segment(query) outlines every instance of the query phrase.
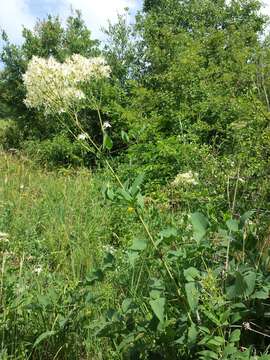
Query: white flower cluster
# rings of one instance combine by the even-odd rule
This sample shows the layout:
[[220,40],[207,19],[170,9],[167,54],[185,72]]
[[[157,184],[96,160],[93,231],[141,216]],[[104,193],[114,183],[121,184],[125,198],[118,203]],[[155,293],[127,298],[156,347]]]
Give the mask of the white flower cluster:
[[185,173],[179,173],[171,183],[172,186],[175,187],[185,184],[196,185],[198,184],[198,174],[196,173],[192,173],[192,171],[189,171]]
[[110,123],[107,121],[106,120],[103,124],[103,130],[105,130],[112,127]]
[[78,82],[87,81],[92,78],[105,78],[110,76],[110,67],[106,63],[104,57],[86,58],[78,54],[74,54],[69,58],[66,61],[63,65],[64,73],[74,81],[78,83]]
[[85,140],[90,136],[88,134],[84,132],[84,133],[79,134],[77,137],[78,140]]
[[114,254],[117,250],[117,249],[113,247],[114,246],[107,244],[109,245],[106,245],[102,246],[103,250],[108,253]]
[[7,233],[1,232],[0,230],[0,241],[7,242],[9,242],[8,237],[9,239],[9,234]]
[[41,265],[36,266],[33,270],[33,273],[36,273],[38,276],[42,271],[43,270]]
[[23,76],[24,85],[26,86],[27,94],[25,101],[26,106],[39,109],[44,107],[45,113],[59,113],[66,112],[68,108],[76,104],[85,98],[85,93],[81,90],[80,85],[93,79],[105,78],[110,76],[110,67],[105,62],[104,58],[100,57],[92,58],[86,58],[78,54],[74,54],[63,63],[59,62],[52,57],[45,59],[34,56],[28,65],[28,69]]

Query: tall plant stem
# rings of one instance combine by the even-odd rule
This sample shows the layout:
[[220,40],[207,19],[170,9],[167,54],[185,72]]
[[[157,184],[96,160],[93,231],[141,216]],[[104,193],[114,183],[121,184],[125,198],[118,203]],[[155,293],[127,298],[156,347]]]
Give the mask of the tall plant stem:
[[[180,298],[181,297],[181,293],[178,285],[165,259],[159,253],[159,257],[162,262],[164,266],[166,271],[173,282],[176,288],[177,294]],[[136,208],[136,213],[146,232],[155,250],[158,252],[158,248],[150,231],[148,227],[143,218],[137,209]]]
[[[136,208],[136,213],[138,218],[143,226],[152,245],[155,250],[159,255],[159,257],[169,277],[174,284],[178,295],[181,299],[181,293],[178,285],[176,280],[173,275],[168,264],[161,254],[159,253],[158,248],[150,231],[142,216]],[[101,149],[84,129],[79,120],[78,115],[78,109],[72,107],[65,110],[67,114],[68,114],[72,121],[77,127],[82,132],[87,134],[87,138],[94,148],[98,154],[102,157],[104,155]],[[103,138],[105,134],[104,127],[101,114],[99,105],[94,97],[92,97],[98,117]],[[121,188],[125,189],[124,185],[107,159],[105,158],[104,160],[113,177],[114,177]],[[46,94],[56,106],[60,106],[62,102],[61,99],[61,94],[58,94],[58,98],[56,100],[52,97],[50,97],[50,93]],[[82,143],[82,146],[89,151],[94,152],[87,143]],[[73,136],[76,140],[76,136],[70,128],[64,124],[68,129],[68,130]],[[63,123],[61,116],[57,113],[59,120]]]

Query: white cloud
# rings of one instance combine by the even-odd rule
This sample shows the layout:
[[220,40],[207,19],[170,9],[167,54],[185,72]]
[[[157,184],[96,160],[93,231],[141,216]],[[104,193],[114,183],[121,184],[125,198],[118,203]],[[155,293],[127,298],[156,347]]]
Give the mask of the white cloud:
[[108,19],[112,22],[116,21],[117,18],[117,14],[122,14],[127,6],[133,12],[138,6],[138,0],[65,0],[64,3],[65,3],[61,12],[62,15],[63,13],[66,17],[70,12],[70,8],[77,9],[82,11],[83,18],[89,28],[92,32],[93,37],[101,38],[101,33],[100,28],[106,26]]
[[92,32],[92,36],[99,39],[102,35],[100,29],[103,25],[105,27],[109,18],[113,23],[117,18],[118,13],[122,14],[127,6],[133,13],[137,7],[138,9],[138,3],[142,0],[0,0],[0,28],[5,30],[12,42],[19,43],[21,40],[22,24],[28,28],[32,28],[36,21],[36,19],[44,17],[49,13],[60,16],[63,21],[70,14],[71,8],[81,10],[84,19],[87,25]]
[[[270,0],[263,0],[262,3],[262,12],[264,15],[268,15],[270,18]],[[267,30],[269,31],[269,26],[268,24]]]
[[28,6],[26,0],[0,0],[1,7],[0,14],[0,28],[6,31],[10,39],[11,40],[16,43],[20,41],[22,29],[22,25],[25,25],[27,27],[32,27],[35,22],[35,16],[31,12]]
[[[11,40],[16,43],[21,41],[22,24],[23,25],[31,29],[39,16],[39,18],[45,17],[49,13],[60,16],[63,21],[70,13],[71,7],[82,11],[83,18],[89,28],[92,32],[92,36],[96,38],[101,38],[102,34],[99,28],[106,26],[109,18],[111,22],[116,21],[118,13],[122,14],[127,6],[133,14],[140,6],[143,0],[0,0],[0,28],[6,30]],[[270,16],[270,0],[263,0],[263,13]]]

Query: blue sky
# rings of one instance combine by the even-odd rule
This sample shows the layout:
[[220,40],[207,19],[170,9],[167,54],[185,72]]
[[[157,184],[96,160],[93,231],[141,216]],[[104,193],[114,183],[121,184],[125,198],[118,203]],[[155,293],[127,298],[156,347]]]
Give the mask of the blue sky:
[[110,19],[113,23],[116,18],[118,13],[122,14],[127,6],[130,10],[130,14],[134,14],[141,6],[143,0],[0,0],[0,28],[5,30],[13,43],[20,43],[21,39],[21,35],[22,25],[32,28],[37,18],[44,18],[48,14],[60,15],[61,19],[64,20],[70,13],[71,8],[82,10],[83,17],[87,25],[92,32],[93,37],[98,38],[103,37],[100,30],[101,26],[106,26],[107,20]]
[[[101,26],[106,26],[108,18],[113,22],[115,21],[118,13],[123,13],[125,6],[130,9],[131,14],[135,14],[137,10],[141,8],[143,0],[0,0],[0,29],[4,29],[13,43],[20,43],[21,37],[22,25],[23,25],[31,29],[35,23],[37,18],[44,18],[48,14],[60,15],[61,19],[64,20],[70,13],[70,8],[82,10],[83,17],[87,25],[90,29],[94,38],[102,39],[102,34],[100,30]],[[264,13],[270,15],[270,0],[264,0]]]

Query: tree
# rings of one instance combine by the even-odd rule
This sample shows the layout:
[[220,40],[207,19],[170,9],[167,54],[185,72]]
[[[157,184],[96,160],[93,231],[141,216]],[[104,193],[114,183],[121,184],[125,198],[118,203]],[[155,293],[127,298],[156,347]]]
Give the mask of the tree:
[[135,61],[136,57],[136,41],[134,37],[134,31],[132,26],[128,24],[128,13],[122,15],[118,15],[118,20],[114,25],[109,21],[107,28],[103,28],[103,31],[106,36],[105,45],[103,50],[107,60],[112,70],[112,74],[115,80],[117,79],[124,86],[125,82],[129,79],[134,78],[136,71]]
[[256,0],[236,0],[229,2],[222,0],[160,0],[158,6],[154,6],[151,2],[145,1],[145,14],[141,17],[140,32],[145,48],[145,66],[147,70],[144,82],[145,88],[155,93],[155,99],[152,110],[158,114],[160,130],[168,134],[177,133],[189,130],[192,126],[204,142],[211,142],[220,145],[226,143],[226,130],[229,124],[236,122],[241,118],[247,118],[253,115],[250,109],[250,97],[254,90],[254,83],[256,75],[256,60],[257,52],[260,47],[260,35],[264,28],[266,18],[259,13],[260,2]]
[[143,7],[143,11],[148,12],[154,9],[154,8],[158,8],[162,4],[162,0],[144,0]]

